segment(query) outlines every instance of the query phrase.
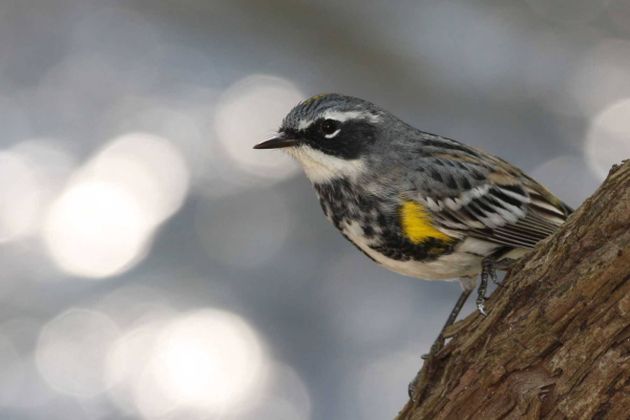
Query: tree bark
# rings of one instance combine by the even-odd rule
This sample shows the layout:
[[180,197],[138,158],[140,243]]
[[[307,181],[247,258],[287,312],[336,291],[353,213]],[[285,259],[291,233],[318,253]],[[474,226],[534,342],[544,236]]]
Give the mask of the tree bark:
[[414,395],[397,417],[403,419],[630,419],[630,263],[630,160],[612,169],[603,185],[578,209],[556,234],[544,241],[510,270],[502,286],[489,298],[487,318],[475,313],[453,326],[449,333],[454,335],[449,343],[430,360],[425,361],[418,377]]

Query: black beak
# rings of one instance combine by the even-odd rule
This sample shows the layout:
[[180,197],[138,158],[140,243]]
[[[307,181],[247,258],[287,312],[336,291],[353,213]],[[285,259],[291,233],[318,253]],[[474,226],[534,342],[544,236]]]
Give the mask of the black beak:
[[285,133],[278,133],[275,137],[255,145],[253,148],[256,149],[275,149],[296,146],[298,143],[296,139],[288,138]]

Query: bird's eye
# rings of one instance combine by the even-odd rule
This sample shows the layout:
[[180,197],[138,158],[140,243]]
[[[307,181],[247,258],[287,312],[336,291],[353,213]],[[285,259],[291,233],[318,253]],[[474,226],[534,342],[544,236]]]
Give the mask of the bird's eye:
[[321,130],[324,135],[328,138],[330,138],[337,134],[340,128],[340,124],[338,121],[330,119],[325,119],[321,124]]

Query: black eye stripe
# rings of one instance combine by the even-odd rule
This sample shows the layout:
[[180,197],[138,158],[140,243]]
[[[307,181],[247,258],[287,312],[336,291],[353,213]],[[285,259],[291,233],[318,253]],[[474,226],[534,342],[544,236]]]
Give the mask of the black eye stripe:
[[[374,143],[376,134],[375,126],[364,120],[353,120],[341,121],[331,118],[319,118],[305,128],[300,132],[301,142],[326,154],[347,159],[357,159],[365,148]],[[324,132],[324,127],[328,130]]]

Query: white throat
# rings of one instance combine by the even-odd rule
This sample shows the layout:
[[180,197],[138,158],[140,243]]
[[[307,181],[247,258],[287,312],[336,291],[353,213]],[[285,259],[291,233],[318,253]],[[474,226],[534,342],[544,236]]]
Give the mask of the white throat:
[[290,155],[300,162],[307,177],[314,183],[325,183],[337,178],[344,178],[357,179],[365,170],[365,162],[360,159],[349,160],[329,155],[306,145],[297,146],[285,149]]

